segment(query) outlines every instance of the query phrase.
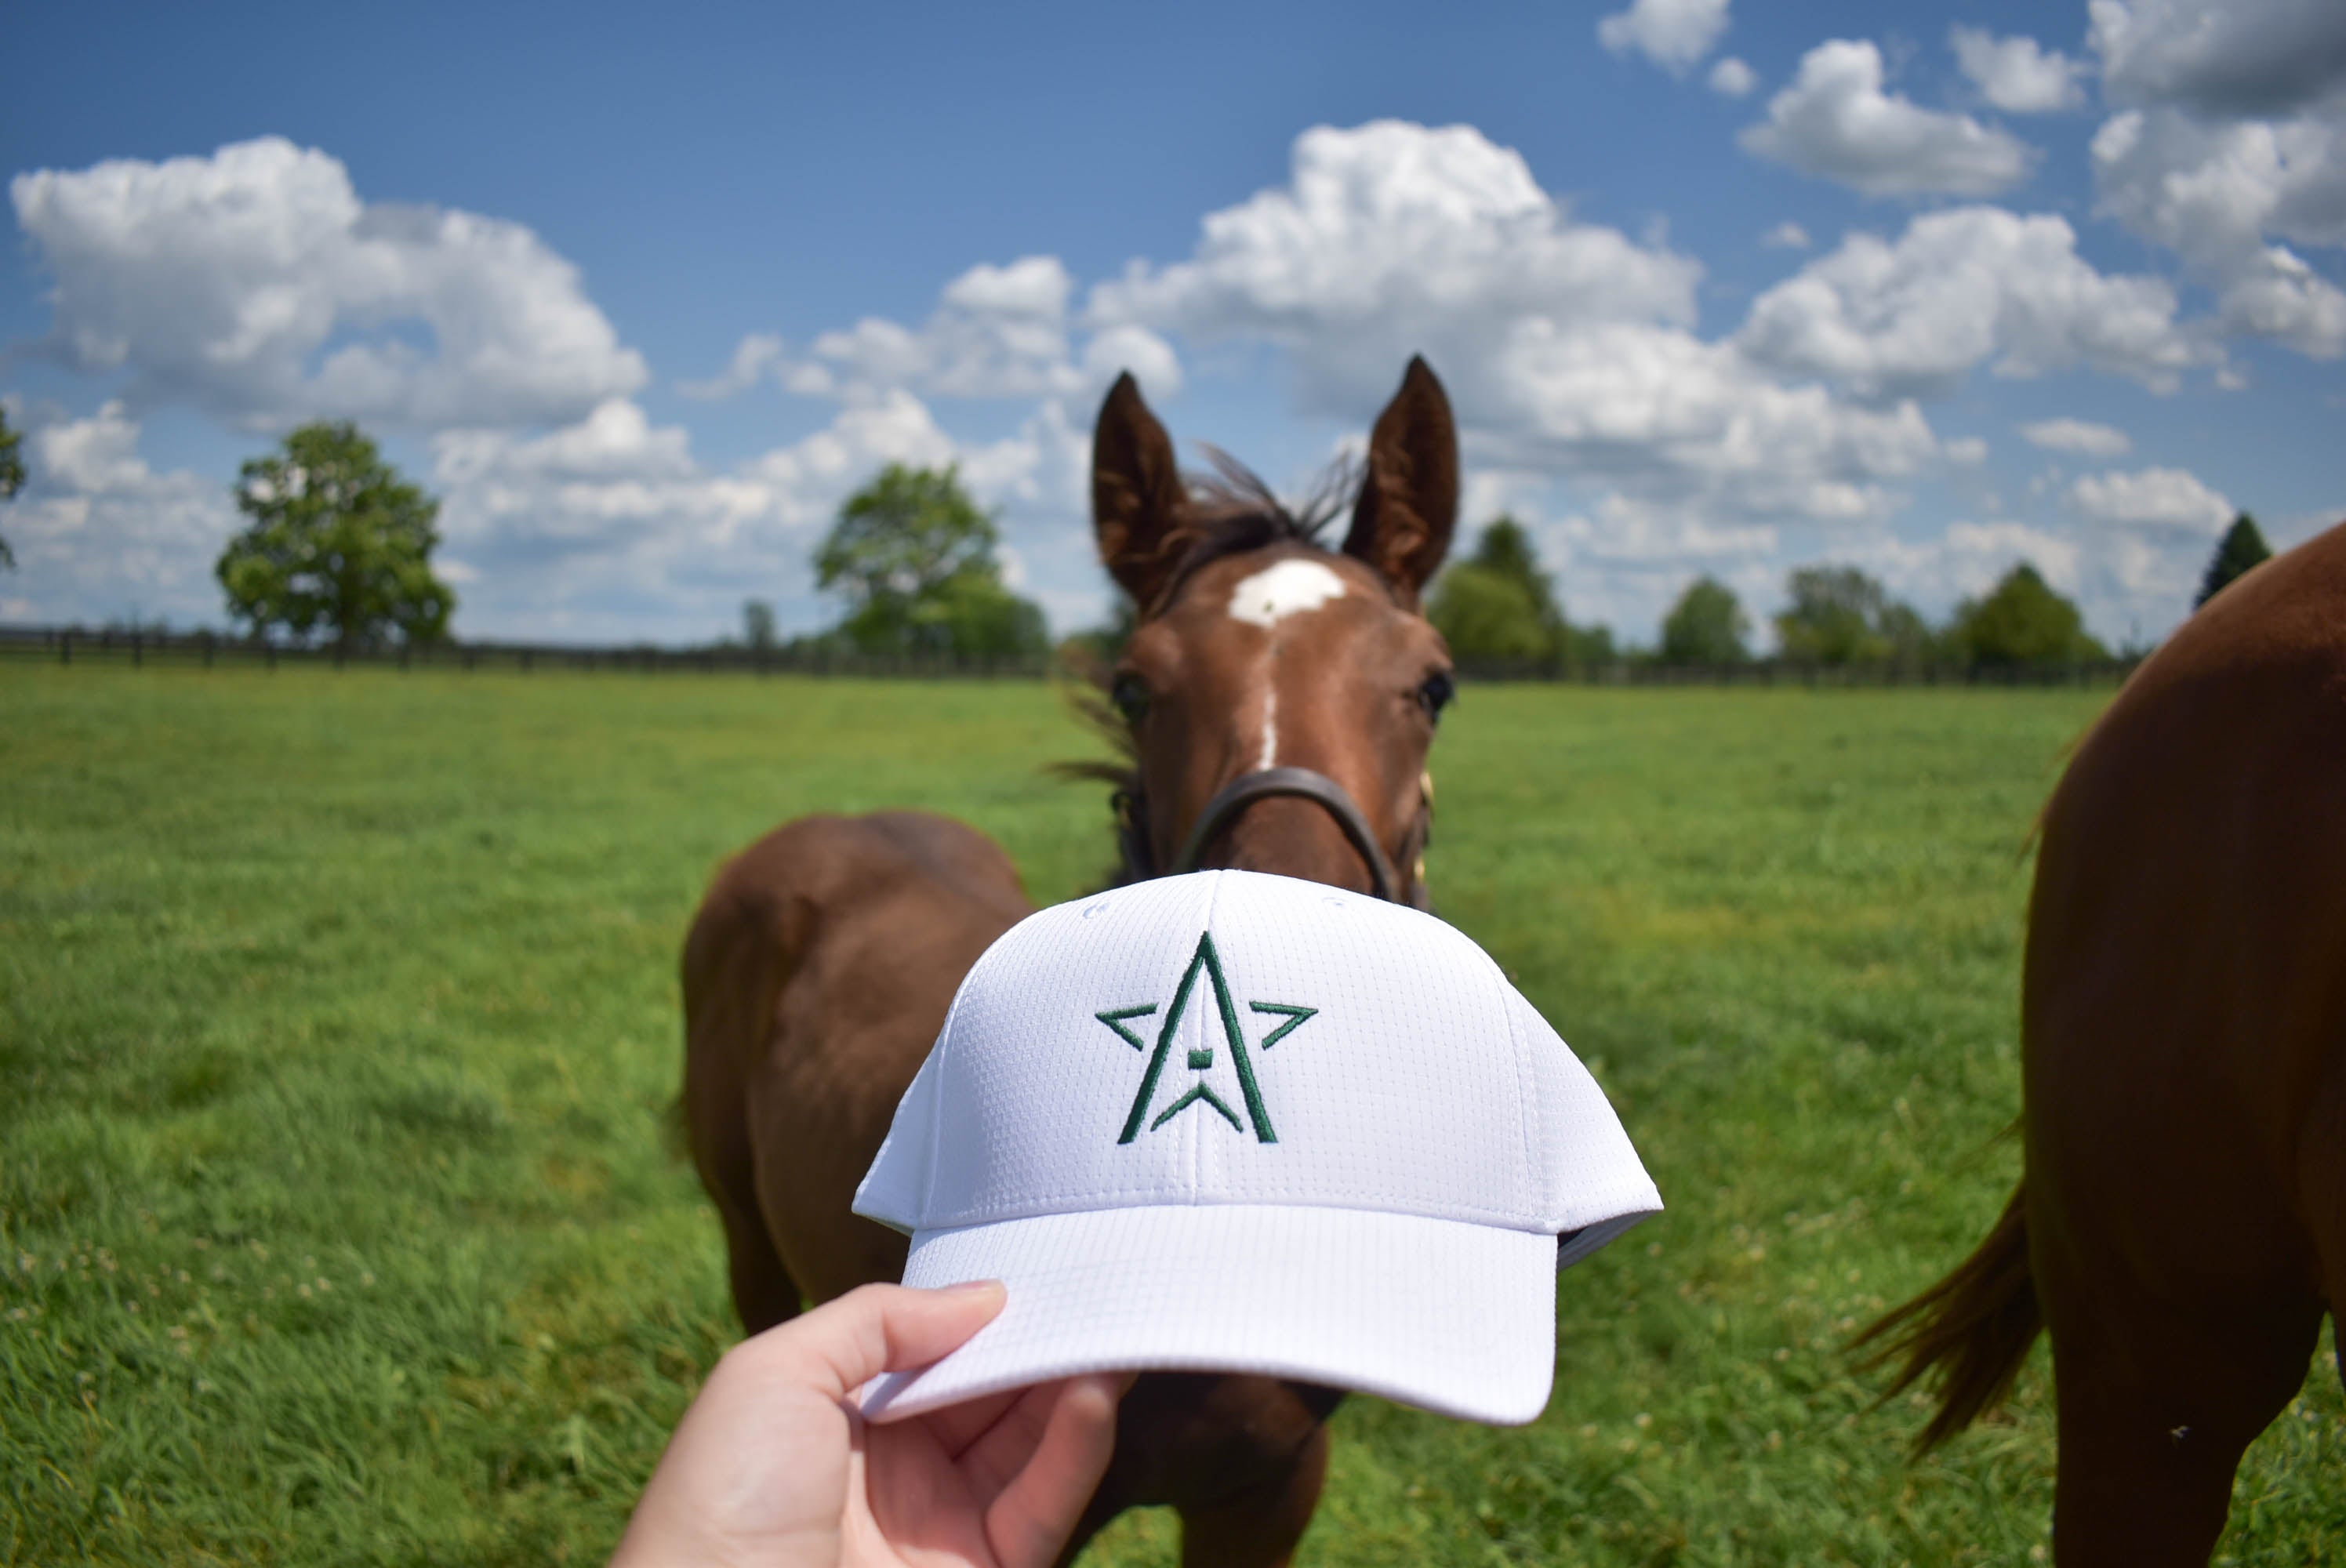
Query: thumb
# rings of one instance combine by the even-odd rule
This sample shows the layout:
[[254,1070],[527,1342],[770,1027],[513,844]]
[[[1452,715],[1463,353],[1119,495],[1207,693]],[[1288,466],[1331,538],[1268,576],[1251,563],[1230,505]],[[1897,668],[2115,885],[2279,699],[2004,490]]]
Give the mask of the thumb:
[[1005,1299],[1005,1287],[994,1281],[976,1281],[933,1290],[879,1284],[864,1286],[768,1332],[740,1348],[763,1362],[769,1354],[792,1380],[829,1398],[841,1399],[882,1372],[923,1367],[960,1347],[999,1313]]

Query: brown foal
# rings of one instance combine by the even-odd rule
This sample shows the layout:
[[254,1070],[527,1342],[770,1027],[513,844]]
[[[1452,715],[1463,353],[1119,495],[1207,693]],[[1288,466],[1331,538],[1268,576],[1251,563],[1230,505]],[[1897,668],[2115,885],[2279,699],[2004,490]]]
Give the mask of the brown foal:
[[2346,543],[2342,524],[2234,582],[2184,626],[2138,670],[2083,744],[2046,809],[2029,918],[2023,1003],[2025,1177],[1991,1236],[1950,1277],[1872,1329],[1904,1360],[1899,1388],[1943,1365],[1942,1405],[1923,1442],[1938,1443],[2002,1397],[2041,1327],[2052,1334],[2059,1439],[2054,1536],[2061,1564],[2203,1564],[2222,1530],[2241,1452],[2301,1387],[2323,1313],[2346,1309]]
[[[1199,814],[1227,785],[1272,769],[1307,769],[1337,786],[1399,877],[1394,895],[1422,902],[1429,746],[1450,685],[1448,651],[1419,611],[1418,595],[1447,551],[1458,500],[1457,438],[1444,392],[1422,361],[1414,361],[1374,427],[1351,525],[1340,552],[1317,543],[1318,518],[1295,516],[1245,483],[1194,490],[1128,374],[1107,395],[1095,433],[1093,486],[1096,535],[1104,564],[1141,610],[1110,689],[1134,761],[1120,798],[1127,876],[1173,867]],[[974,830],[932,815],[801,818],[767,835],[724,867],[705,899],[682,955],[687,1043],[684,1102],[690,1149],[726,1230],[735,1302],[752,1333],[861,1284],[900,1276],[905,1238],[849,1212],[852,1194],[970,964],[1031,906],[1005,854]],[[1114,1460],[1066,1553],[1129,1506],[1167,1503],[1180,1512],[1186,1564],[1285,1563],[1315,1509],[1336,1390],[1260,1377],[1148,1374],[1123,1401]],[[1276,793],[1249,799],[1196,848],[1197,864],[1251,868],[1369,891],[1372,863],[1326,804]]]

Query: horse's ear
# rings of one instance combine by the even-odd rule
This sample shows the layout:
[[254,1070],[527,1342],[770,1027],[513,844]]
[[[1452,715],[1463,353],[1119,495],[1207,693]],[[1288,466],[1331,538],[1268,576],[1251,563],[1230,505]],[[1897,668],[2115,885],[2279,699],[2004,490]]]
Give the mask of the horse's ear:
[[1413,601],[1446,555],[1455,524],[1459,484],[1457,439],[1452,412],[1443,388],[1421,356],[1412,358],[1398,392],[1375,423],[1368,450],[1366,473],[1343,551],[1371,565]]
[[1122,373],[1106,396],[1096,424],[1092,470],[1092,495],[1096,536],[1102,563],[1145,615],[1153,606],[1178,559],[1176,536],[1187,495],[1169,437],[1146,404],[1132,374]]

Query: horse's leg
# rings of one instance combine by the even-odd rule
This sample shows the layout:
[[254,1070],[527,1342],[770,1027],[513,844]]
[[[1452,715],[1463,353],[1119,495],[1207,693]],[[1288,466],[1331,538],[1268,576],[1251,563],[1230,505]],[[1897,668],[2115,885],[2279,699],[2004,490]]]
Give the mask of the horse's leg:
[[758,1193],[746,1160],[738,1179],[729,1176],[722,1187],[710,1187],[718,1193],[718,1218],[725,1221],[725,1258],[734,1288],[734,1311],[741,1315],[741,1330],[753,1336],[796,1318],[805,1307],[795,1282],[758,1213]]
[[754,1217],[745,1219],[736,1216],[730,1203],[720,1206],[727,1242],[732,1296],[746,1335],[753,1336],[796,1317],[804,1308],[801,1289],[785,1267],[772,1242]]
[[732,1297],[745,1333],[752,1336],[798,1315],[802,1309],[801,1293],[766,1228],[757,1193],[754,1153],[746,1112],[737,1094],[729,1104],[709,1085],[696,1081],[692,1064],[688,1064],[687,1112],[692,1119],[694,1157],[705,1187],[717,1208],[726,1240]]
[[698,1173],[719,1216],[726,1240],[732,1296],[744,1330],[752,1335],[795,1317],[802,1308],[801,1294],[767,1228],[757,1189],[755,1148],[746,1084],[771,1034],[775,1004],[809,933],[804,904],[770,886],[735,887],[722,877],[706,900],[688,937],[682,962],[687,1046],[680,1110],[687,1139]]
[[2320,1324],[2320,1301],[2288,1287],[2212,1295],[2186,1308],[2155,1298],[2132,1278],[2103,1274],[2096,1288],[2057,1268],[2049,1279],[2040,1259],[2039,1279],[2053,1343],[2059,1444],[2054,1520],[2055,1561],[2064,1568],[2198,1568],[2207,1563],[2226,1522],[2237,1466],[2245,1449],[2300,1389]]
[[1282,1568],[1289,1563],[1314,1513],[1326,1473],[1330,1442],[1328,1429],[1323,1425],[1316,1427],[1288,1466],[1260,1481],[1208,1504],[1182,1508],[1182,1563],[1186,1568]]

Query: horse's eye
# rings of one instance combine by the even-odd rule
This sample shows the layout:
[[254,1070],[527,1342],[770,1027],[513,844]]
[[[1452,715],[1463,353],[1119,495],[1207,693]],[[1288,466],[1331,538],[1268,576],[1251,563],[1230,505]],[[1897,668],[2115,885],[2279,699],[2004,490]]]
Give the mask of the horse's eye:
[[1137,675],[1127,672],[1117,675],[1111,687],[1110,700],[1127,723],[1137,724],[1146,714],[1149,702],[1149,693],[1146,683]]
[[1418,689],[1416,695],[1417,700],[1431,722],[1438,724],[1443,710],[1455,695],[1454,677],[1446,671],[1437,671],[1426,678]]

